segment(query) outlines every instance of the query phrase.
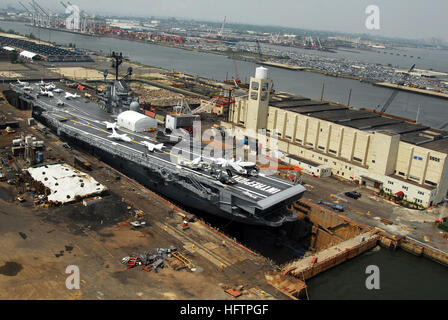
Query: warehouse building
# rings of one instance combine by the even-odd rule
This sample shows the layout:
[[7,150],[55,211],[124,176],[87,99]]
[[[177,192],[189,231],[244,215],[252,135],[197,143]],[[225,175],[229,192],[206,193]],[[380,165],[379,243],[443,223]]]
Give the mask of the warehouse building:
[[381,115],[371,110],[357,109],[329,102],[312,100],[306,97],[284,93],[278,93],[270,96],[270,81],[267,77],[267,70],[260,66],[255,77],[251,77],[251,84],[248,98],[239,98],[230,108],[228,122],[222,122],[223,127],[232,128],[248,135],[260,129],[266,129],[268,143],[270,136],[276,131],[278,135],[278,149],[287,156],[296,157],[330,167],[333,175],[356,182],[366,187],[391,193],[403,192],[406,200],[417,203],[426,207],[440,203],[445,199],[448,189],[448,132],[433,128],[398,117]]

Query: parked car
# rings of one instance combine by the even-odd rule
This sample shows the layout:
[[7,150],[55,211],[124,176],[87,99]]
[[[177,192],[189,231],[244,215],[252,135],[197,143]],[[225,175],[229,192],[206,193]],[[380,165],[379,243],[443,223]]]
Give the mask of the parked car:
[[352,198],[356,200],[361,197],[361,194],[358,192],[354,191],[351,191],[343,193],[348,197]]

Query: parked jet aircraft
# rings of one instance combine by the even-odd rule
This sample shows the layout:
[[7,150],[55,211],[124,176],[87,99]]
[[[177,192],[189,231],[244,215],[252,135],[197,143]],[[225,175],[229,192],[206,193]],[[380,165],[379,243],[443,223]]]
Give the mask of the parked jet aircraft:
[[131,138],[126,135],[128,134],[119,134],[115,131],[115,127],[112,127],[112,132],[114,132],[110,135],[108,137],[118,141],[131,142],[132,140]]
[[163,143],[158,144],[154,144],[150,142],[146,141],[141,141],[141,143],[147,146],[149,151],[154,152],[155,150],[162,151],[162,149],[164,145]]

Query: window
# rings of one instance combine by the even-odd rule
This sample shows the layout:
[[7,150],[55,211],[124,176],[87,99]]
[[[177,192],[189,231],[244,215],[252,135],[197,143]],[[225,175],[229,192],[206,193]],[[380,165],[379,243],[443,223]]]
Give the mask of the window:
[[252,90],[258,91],[259,87],[259,83],[257,82],[252,82],[251,86],[252,88]]
[[405,173],[400,171],[398,173],[400,174],[398,175],[405,176]]
[[409,179],[418,181],[421,180],[417,177],[411,175],[410,174]]
[[302,143],[302,139],[296,139],[297,142]]
[[313,146],[313,143],[307,142],[306,145]]
[[394,183],[392,181],[388,181],[388,184],[393,185]]
[[406,186],[402,186],[402,188],[407,191],[408,191],[408,187]]
[[318,146],[319,149],[324,150],[326,149],[322,146]]
[[355,157],[353,157],[353,161],[354,160],[358,162],[362,162],[362,159]]
[[328,151],[331,153],[336,154],[337,152],[335,150],[329,149]]
[[423,158],[418,156],[413,156],[413,159],[421,161],[422,159],[423,161]]
[[424,195],[424,192],[420,191],[418,191],[419,196],[420,195]]
[[432,186],[437,186],[437,183],[427,180],[425,180],[424,183]]
[[292,138],[289,136],[285,136],[285,138],[290,139]]
[[251,95],[251,99],[253,100],[257,100],[258,98],[258,93],[256,92],[252,92]]
[[374,162],[375,164],[375,160],[371,160],[373,164]]

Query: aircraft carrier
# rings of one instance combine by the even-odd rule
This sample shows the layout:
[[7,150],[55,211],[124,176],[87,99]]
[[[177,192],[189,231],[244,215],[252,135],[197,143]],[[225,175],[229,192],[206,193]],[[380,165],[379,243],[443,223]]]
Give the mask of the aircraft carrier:
[[[237,222],[249,224],[277,227],[287,222],[296,220],[297,216],[286,209],[287,205],[301,198],[305,190],[304,186],[273,176],[265,175],[261,173],[253,175],[240,174],[213,170],[213,166],[188,166],[170,161],[171,155],[177,147],[162,140],[165,136],[159,132],[134,133],[121,128],[113,129],[115,134],[128,136],[128,140],[112,139],[111,132],[105,122],[115,123],[116,116],[107,111],[103,106],[81,97],[67,99],[63,92],[59,89],[51,94],[43,94],[40,84],[22,85],[18,83],[10,83],[10,89],[15,92],[17,104],[31,106],[33,117],[57,134],[62,139],[92,154],[156,192],[174,201],[184,207],[193,209]],[[163,148],[149,151],[146,141],[154,145],[165,142]],[[196,159],[198,155],[190,151],[191,155],[190,159]],[[188,158],[188,154],[181,156]],[[228,176],[225,180],[222,175]]]

